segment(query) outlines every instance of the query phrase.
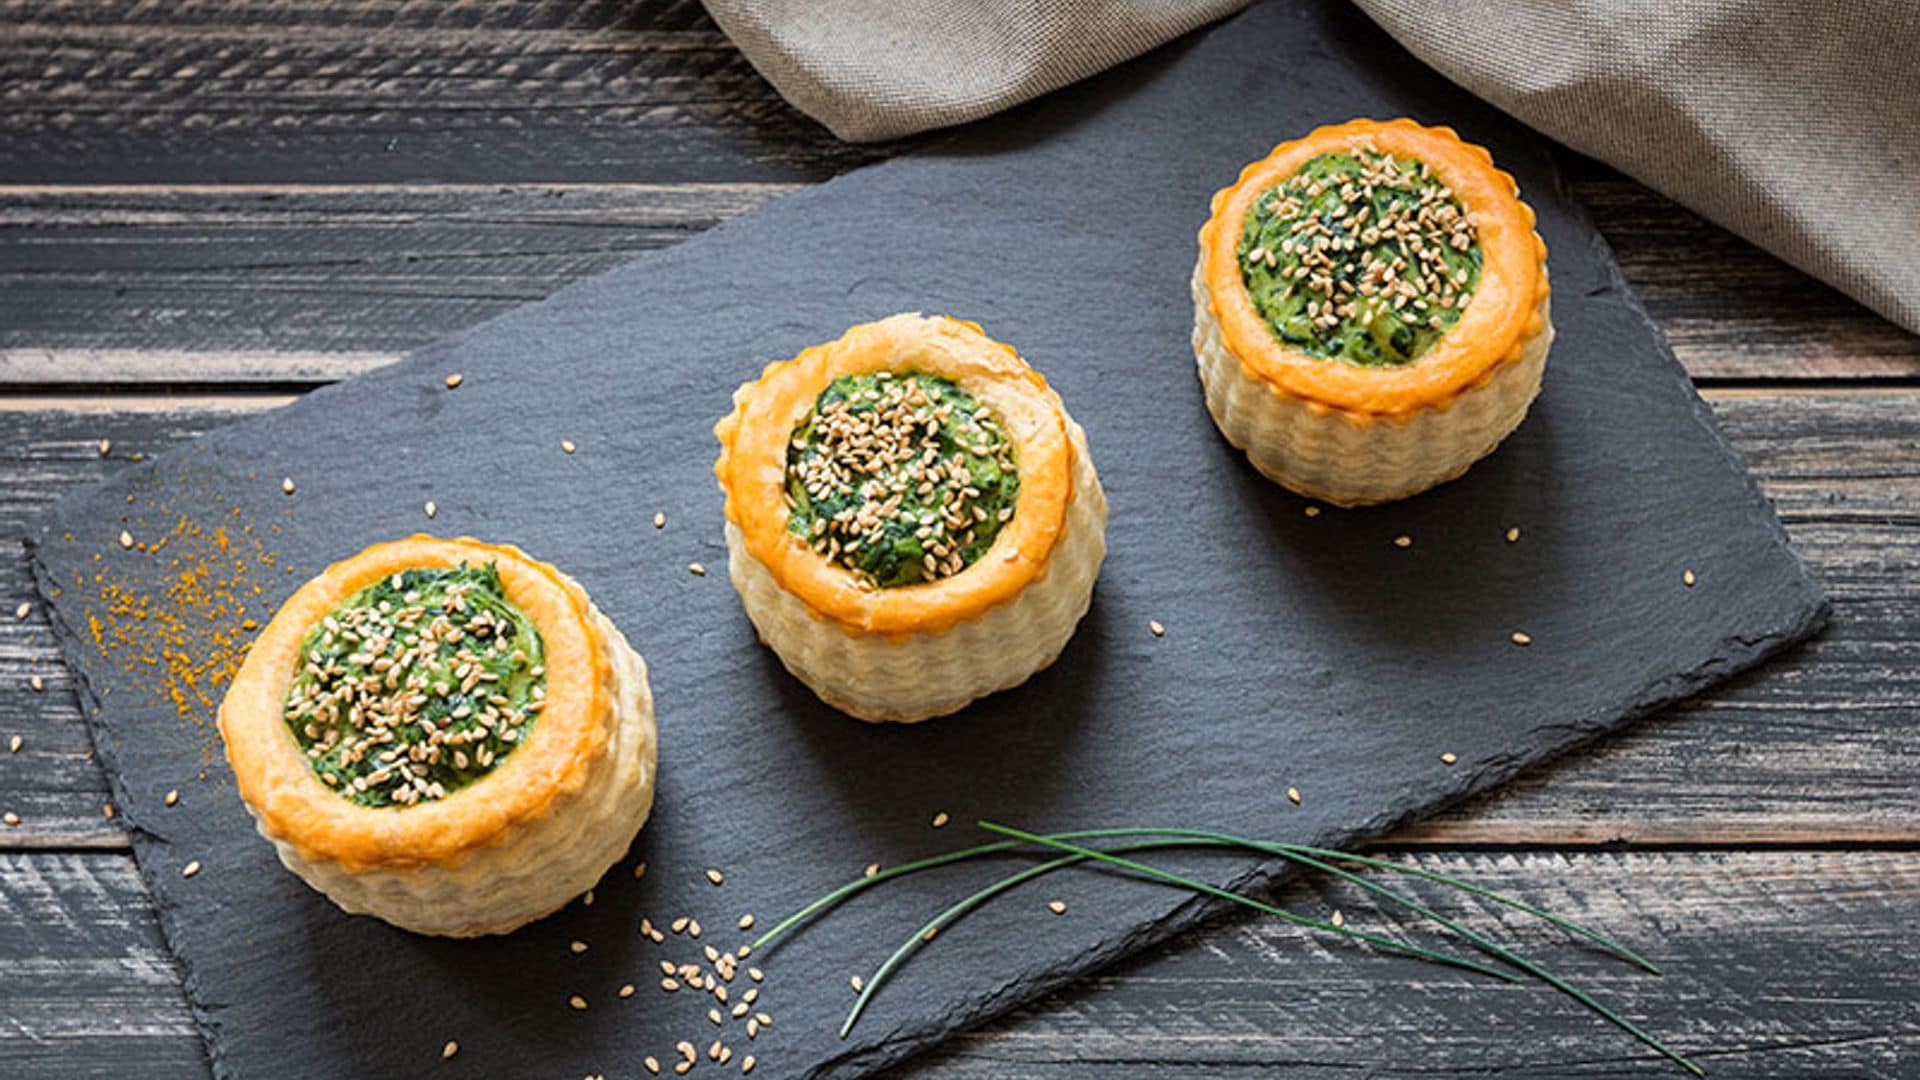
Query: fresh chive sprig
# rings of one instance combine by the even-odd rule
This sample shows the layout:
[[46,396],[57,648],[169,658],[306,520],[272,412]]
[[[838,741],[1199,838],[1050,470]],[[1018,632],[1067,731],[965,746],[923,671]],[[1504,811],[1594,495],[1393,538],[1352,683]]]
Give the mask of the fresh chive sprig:
[[[1513,974],[1463,958],[1302,916],[1256,899],[1132,859],[1122,855],[1176,847],[1234,848],[1262,853],[1343,879],[1432,921],[1503,962],[1553,987],[1695,1075],[1705,1075],[1701,1068],[1629,1020],[1542,967],[1402,893],[1342,868],[1341,862],[1429,880],[1514,909],[1586,939],[1648,972],[1659,974],[1659,968],[1633,950],[1596,931],[1509,896],[1451,876],[1397,862],[1320,847],[1256,840],[1213,831],[1177,828],[1120,828],[1037,834],[982,820],[979,827],[1010,839],[965,848],[880,870],[837,887],[769,928],[749,947],[756,952],[798,925],[865,890],[903,876],[983,857],[1043,848],[1063,853],[994,881],[944,908],[892,952],[865,982],[839,1033],[845,1039],[878,991],[908,958],[946,927],[997,896],[1031,880],[1072,865],[1092,860],[1256,910],[1307,928],[1360,940],[1377,947],[1515,982]],[[1081,841],[1126,840],[1125,844],[1094,848]]]

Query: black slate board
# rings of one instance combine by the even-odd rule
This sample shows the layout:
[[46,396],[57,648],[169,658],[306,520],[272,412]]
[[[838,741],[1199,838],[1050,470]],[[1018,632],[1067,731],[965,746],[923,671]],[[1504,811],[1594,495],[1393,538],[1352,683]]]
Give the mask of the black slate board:
[[[233,427],[58,506],[34,543],[35,561],[94,715],[95,737],[220,1076],[418,1076],[457,1038],[460,1076],[634,1076],[642,1055],[720,1036],[693,995],[658,991],[658,959],[694,959],[698,943],[641,940],[638,919],[701,918],[710,943],[737,944],[742,911],[767,922],[863,867],[974,842],[976,816],[1047,829],[1130,823],[1202,825],[1270,837],[1340,843],[1375,834],[1669,703],[1812,633],[1826,612],[1762,500],[1558,179],[1546,145],[1425,72],[1344,4],[1267,5],[1103,77],[904,159],[851,175],[423,350],[410,361]],[[583,905],[501,941],[424,940],[340,914],[279,867],[233,796],[194,678],[184,719],[164,697],[193,674],[165,655],[150,667],[114,635],[147,633],[124,599],[177,585],[173,560],[249,563],[218,624],[264,615],[311,571],[372,541],[424,529],[512,541],[576,574],[651,662],[663,734],[656,816],[633,853],[652,867],[640,881],[622,864]],[[954,718],[908,729],[861,726],[819,706],[758,646],[724,576],[693,577],[686,564],[724,565],[710,428],[739,380],[854,323],[913,308],[979,319],[1049,376],[1086,428],[1112,503],[1109,557],[1092,612],[1055,670]],[[1260,480],[1211,428],[1192,369],[1186,282],[1208,196],[1277,140],[1350,115],[1402,115],[1454,125],[1517,175],[1551,249],[1558,337],[1541,399],[1516,437],[1462,481],[1398,506],[1307,518],[1303,502]],[[876,1067],[1210,913],[1178,892],[1089,870],[1022,891],[949,931],[894,984],[847,1043],[832,1034],[852,996],[847,986],[943,902],[1010,864],[949,868],[862,899],[762,958],[774,1028],[750,1044],[732,1023],[723,1036],[768,1076],[848,1076]],[[1195,857],[1168,860],[1240,886],[1273,875],[1273,866]],[[197,524],[156,553],[117,545],[123,527],[145,545],[184,520]]]

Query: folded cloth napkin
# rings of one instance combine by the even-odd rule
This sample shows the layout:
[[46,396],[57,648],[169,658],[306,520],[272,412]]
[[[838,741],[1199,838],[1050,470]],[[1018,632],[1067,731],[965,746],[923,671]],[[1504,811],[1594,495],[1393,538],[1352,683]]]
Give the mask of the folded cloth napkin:
[[[1548,135],[1603,160],[1840,289],[1909,330],[1920,332],[1920,5],[1912,0],[1507,0],[1355,0],[1358,5],[1414,54],[1469,90]],[[715,20],[778,91],[844,140],[872,141],[977,119],[1091,75],[1243,6],[1240,0],[703,0]]]

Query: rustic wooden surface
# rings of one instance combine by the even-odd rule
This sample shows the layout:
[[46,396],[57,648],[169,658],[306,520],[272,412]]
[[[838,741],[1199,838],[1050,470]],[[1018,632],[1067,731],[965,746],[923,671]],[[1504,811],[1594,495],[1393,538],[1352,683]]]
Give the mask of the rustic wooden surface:
[[[308,11],[282,0],[209,0],[177,5],[101,0],[0,0],[0,371],[0,743],[20,735],[18,753],[0,752],[0,808],[21,816],[0,840],[0,1076],[204,1077],[205,1061],[97,768],[42,612],[11,618],[31,588],[18,540],[35,514],[65,492],[230,419],[389,361],[406,349],[900,147],[844,147],[781,103],[692,3],[350,0]],[[1665,979],[1638,978],[1586,951],[1469,904],[1469,925],[1502,929],[1730,1076],[1915,1076],[1920,1064],[1920,589],[1920,341],[1648,190],[1588,161],[1569,161],[1577,191],[1775,505],[1836,610],[1828,633],[1785,659],[1495,794],[1402,832],[1383,850],[1519,894],[1627,937],[1669,965]],[[1659,1076],[1663,1066],[1552,994],[1509,992],[1307,940],[1268,923],[1231,922],[1058,993],[906,1070],[925,1077],[1499,1075]],[[1285,899],[1372,923],[1386,918],[1349,890],[1299,886]]]

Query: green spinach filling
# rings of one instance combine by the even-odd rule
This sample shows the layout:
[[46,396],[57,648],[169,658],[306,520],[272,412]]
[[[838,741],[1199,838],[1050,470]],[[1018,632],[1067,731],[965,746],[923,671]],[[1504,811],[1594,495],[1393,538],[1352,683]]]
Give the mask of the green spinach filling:
[[322,781],[356,804],[372,807],[408,806],[443,798],[491,772],[527,735],[545,703],[544,649],[539,631],[506,596],[494,564],[408,569],[363,589],[333,609],[309,631],[284,707],[284,720]]
[[864,583],[883,588],[929,582],[959,573],[981,557],[1014,514],[1019,485],[1013,445],[992,411],[952,380],[921,373],[881,372],[840,377],[827,386],[790,439],[786,472],[789,530],[804,537],[814,550],[858,575]]
[[1474,227],[1450,188],[1433,175],[1426,162],[1364,151],[1317,155],[1284,182],[1261,194],[1247,214],[1238,248],[1239,268],[1253,306],[1278,340],[1314,356],[1366,366],[1399,366],[1417,360],[1456,323],[1479,282],[1483,258]]

